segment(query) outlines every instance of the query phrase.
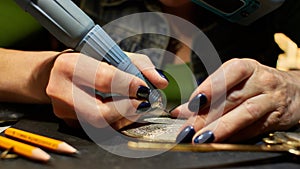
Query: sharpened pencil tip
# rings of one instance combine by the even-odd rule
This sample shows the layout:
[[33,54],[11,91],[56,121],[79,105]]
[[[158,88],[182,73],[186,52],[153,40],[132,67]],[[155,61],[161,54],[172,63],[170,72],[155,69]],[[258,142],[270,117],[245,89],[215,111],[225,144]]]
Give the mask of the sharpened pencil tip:
[[32,153],[31,158],[33,159],[42,161],[47,162],[50,160],[51,156],[47,153],[41,149],[39,148],[35,148],[33,151],[32,149]]
[[73,154],[77,154],[75,153],[79,151],[70,145],[64,142],[63,142],[60,144],[59,145],[57,149],[61,152],[64,153]]

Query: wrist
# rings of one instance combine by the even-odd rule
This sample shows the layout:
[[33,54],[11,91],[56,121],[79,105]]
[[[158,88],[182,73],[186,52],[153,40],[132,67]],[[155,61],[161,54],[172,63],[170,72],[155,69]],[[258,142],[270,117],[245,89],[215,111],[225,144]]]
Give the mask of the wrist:
[[11,102],[34,103],[50,103],[50,98],[46,94],[45,89],[48,82],[49,77],[51,69],[55,60],[55,56],[59,53],[52,51],[34,52],[13,50],[4,49],[0,49],[1,56],[0,57],[1,70],[0,75],[1,78],[0,83],[0,93],[1,91],[0,101]]

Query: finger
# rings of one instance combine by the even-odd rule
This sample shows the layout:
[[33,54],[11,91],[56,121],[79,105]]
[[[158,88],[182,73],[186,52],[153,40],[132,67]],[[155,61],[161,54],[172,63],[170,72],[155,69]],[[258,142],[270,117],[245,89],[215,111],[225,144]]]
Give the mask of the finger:
[[[279,112],[275,112],[271,113],[268,113],[263,117],[257,121],[241,130],[227,139],[226,141],[229,142],[237,142],[247,140],[251,138],[253,138],[259,135],[263,134],[269,130],[270,130],[270,126],[266,126],[268,125],[268,121],[277,121],[276,118],[278,119]],[[274,127],[273,129],[275,129]]]
[[281,130],[286,130],[292,127],[294,125],[290,123],[287,123],[291,125],[286,125],[282,117],[284,116],[282,112],[278,111],[273,111],[268,113],[260,119],[252,124],[246,127],[228,139],[228,142],[235,142],[247,140],[263,134]]
[[[190,115],[187,117],[188,119],[185,123],[181,128],[182,129],[186,127],[187,126],[194,126],[192,127],[196,130],[194,131],[198,131],[213,121],[220,117],[220,112],[221,112],[219,107],[224,107],[219,105],[221,104],[218,104],[218,106],[214,106],[214,109],[211,110],[207,109],[202,110],[205,112],[209,112],[209,114],[207,113],[195,114],[191,112],[187,114]],[[185,115],[180,115],[183,116]]]
[[283,83],[282,82],[282,77],[277,75],[280,75],[280,72],[273,68],[269,68],[263,65],[259,65],[256,69],[254,73],[247,79],[241,82],[229,90],[226,99],[226,104],[224,112],[225,111],[226,112],[234,108],[247,99],[258,95],[262,93],[269,94],[273,94],[271,95],[276,96],[278,97],[274,97],[274,99],[269,101],[277,100],[280,101],[280,99],[284,95],[279,93],[283,91],[282,88]]
[[188,108],[188,103],[184,103],[186,104],[183,104],[170,111],[170,113],[172,117],[183,118],[188,118],[195,115],[195,113],[190,111]]
[[51,98],[51,102],[53,109],[54,114],[58,117],[62,119],[77,119],[77,117],[74,111],[74,107],[72,89],[72,83],[69,81],[64,81],[64,83],[60,83],[63,81],[61,80],[59,80],[50,78],[49,81],[46,91],[47,95]]
[[230,90],[230,92],[229,90],[226,97],[225,103],[224,112],[227,112],[232,109],[239,105],[247,99],[260,94],[261,93],[263,93],[264,86],[256,85],[260,83],[260,80],[258,79],[248,79],[242,82],[241,82]]
[[101,112],[104,117],[105,117],[106,121],[110,123],[110,124],[118,121],[121,119],[125,118],[129,120],[130,121],[134,121],[138,114],[140,118],[140,114],[138,112],[137,114],[138,107],[144,102],[137,100],[133,99],[121,98],[113,98],[113,100],[105,103],[110,109],[108,110],[110,111],[105,111]]
[[105,102],[105,103],[100,100],[93,97],[89,94],[77,87],[74,87],[73,92],[74,90],[74,108],[79,119],[87,122],[96,127],[101,128],[108,126],[108,125],[117,121],[125,117],[129,117],[133,115],[137,115],[135,113],[141,101],[140,101],[133,99],[113,99],[113,100],[109,102]]
[[[241,82],[252,75],[256,68],[258,64],[256,61],[248,59],[233,59],[225,63],[215,72],[210,76],[195,90],[191,96],[190,100],[193,100],[197,95],[201,93],[207,96],[207,103],[211,103],[215,102],[221,98],[225,99],[226,91],[228,91]],[[208,104],[205,105],[208,106]]]
[[196,115],[195,116],[191,116],[180,128],[178,131],[176,139],[177,144],[178,143],[191,143],[192,141],[192,139],[195,134],[195,132],[199,130],[204,127],[205,122],[205,118],[201,117],[203,116]]
[[190,117],[189,117],[186,122],[181,126],[183,127],[180,127],[180,131],[184,129],[184,128],[188,126],[192,126],[196,132],[197,131],[198,131],[204,127],[206,123],[205,120],[205,116],[201,115],[195,115]]
[[157,70],[151,61],[146,55],[134,53],[126,53],[130,58],[132,61],[139,69],[143,74],[152,84],[158,88],[162,89],[168,86],[168,80],[166,77],[162,72]]
[[75,114],[73,106],[70,105],[74,105],[72,103],[68,104],[69,103],[60,100],[52,99],[51,104],[52,102],[53,111],[56,116],[61,119],[77,119],[76,112]]
[[141,79],[135,76],[128,73],[122,71],[113,66],[109,65],[104,62],[100,62],[92,58],[88,57],[84,55],[80,55],[76,65],[73,77],[73,82],[78,85],[82,85],[90,87],[104,93],[115,93],[120,94],[126,96],[137,97],[137,92],[140,86],[147,86],[147,84]]
[[215,134],[215,138],[214,142],[221,142],[235,134],[244,128],[248,126],[249,126],[269,112],[270,112],[276,109],[276,104],[274,104],[269,100],[273,99],[273,98],[266,94],[262,94],[247,100],[240,105],[234,109],[208,125],[196,133],[193,139],[194,140],[200,135],[206,131],[211,131]]
[[126,126],[127,126],[138,120],[140,117],[140,115],[134,115],[136,116],[132,116],[129,118],[123,118],[117,121],[110,125],[110,126],[116,130],[119,130]]

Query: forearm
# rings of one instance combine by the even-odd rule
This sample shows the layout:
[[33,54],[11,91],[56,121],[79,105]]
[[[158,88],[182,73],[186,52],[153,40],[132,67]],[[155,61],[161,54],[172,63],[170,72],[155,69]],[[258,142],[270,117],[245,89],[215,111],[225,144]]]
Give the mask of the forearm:
[[50,103],[50,100],[46,93],[46,87],[48,83],[49,75],[55,59],[56,52],[46,51],[48,52],[28,52],[23,51],[11,50],[0,48],[0,101],[5,102],[12,102],[35,103]]

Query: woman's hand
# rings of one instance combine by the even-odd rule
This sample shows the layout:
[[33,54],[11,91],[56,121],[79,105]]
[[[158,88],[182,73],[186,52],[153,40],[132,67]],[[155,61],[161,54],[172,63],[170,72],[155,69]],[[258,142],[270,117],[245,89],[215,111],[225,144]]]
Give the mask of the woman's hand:
[[[110,125],[118,129],[135,121],[139,116],[136,112],[138,108],[144,108],[151,105],[142,101],[144,98],[150,91],[145,82],[136,76],[126,73],[104,62],[100,62],[90,57],[76,53],[66,53],[59,56],[56,60],[52,69],[46,91],[51,100],[55,114],[59,117],[70,123],[78,118],[91,124],[96,127],[103,127]],[[169,82],[161,76],[155,68],[148,57],[138,54],[127,53],[130,57],[132,61],[151,82],[158,88],[165,88]],[[113,93],[121,95],[108,99],[104,99],[98,95],[96,99],[95,97],[94,89],[102,93]]]
[[[70,124],[77,121],[78,118],[97,127],[103,127],[110,125],[118,129],[136,120],[139,116],[136,112],[137,108],[149,108],[150,104],[146,102],[143,102],[149,93],[149,89],[144,81],[133,75],[124,72],[104,62],[101,62],[80,53],[62,53],[49,51],[41,52],[35,52],[12,50],[0,48],[0,101],[11,102],[34,103],[51,103],[55,114]],[[155,68],[147,56],[136,54],[128,53],[132,61],[151,82],[158,88],[163,88],[167,86],[168,82]],[[97,95],[95,97],[95,89],[102,93],[115,93],[119,95],[109,99],[104,99]]]
[[[300,117],[300,71],[293,71],[285,72],[269,67],[263,65],[254,60],[248,59],[232,59],[224,64],[214,73],[205,80],[194,92],[191,96],[190,102],[200,101],[200,97],[202,101],[199,108],[199,112],[195,114],[188,109],[188,104],[181,105],[172,112],[173,116],[189,117],[188,122],[184,125],[185,129],[178,135],[182,137],[184,133],[196,133],[191,140],[195,143],[200,143],[208,141],[221,142],[225,141],[234,142],[248,139],[267,132],[278,130],[286,130],[299,123]],[[206,95],[207,102],[204,105],[205,99],[200,94]],[[203,132],[205,134],[200,136]],[[187,137],[192,134],[188,134]]]

